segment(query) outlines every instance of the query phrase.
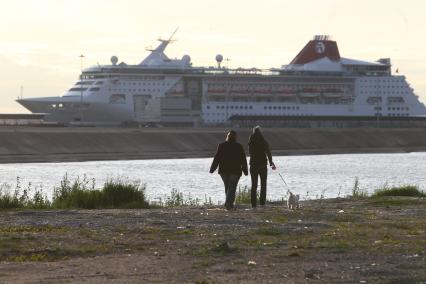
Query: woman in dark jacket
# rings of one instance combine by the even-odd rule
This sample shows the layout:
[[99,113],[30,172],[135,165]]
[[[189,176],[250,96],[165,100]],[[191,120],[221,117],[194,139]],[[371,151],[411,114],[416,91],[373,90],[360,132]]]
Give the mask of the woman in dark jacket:
[[212,173],[219,167],[218,173],[219,173],[223,181],[225,188],[226,199],[225,204],[226,209],[230,210],[234,208],[235,195],[238,182],[243,172],[247,177],[248,172],[246,156],[242,145],[236,142],[236,132],[232,130],[228,132],[225,142],[219,144],[210,169],[210,173]]
[[266,200],[267,176],[267,165],[268,159],[270,165],[273,170],[275,170],[275,165],[272,160],[272,156],[267,142],[264,138],[260,130],[260,126],[253,127],[253,133],[250,137],[248,142],[250,158],[250,172],[252,184],[251,191],[251,204],[253,208],[256,208],[257,202],[257,195],[258,177],[260,177],[261,186],[260,195],[260,205],[264,207]]

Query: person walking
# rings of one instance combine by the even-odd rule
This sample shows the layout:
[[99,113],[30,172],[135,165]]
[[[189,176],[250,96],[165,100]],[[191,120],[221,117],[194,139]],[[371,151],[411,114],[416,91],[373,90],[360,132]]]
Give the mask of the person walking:
[[260,198],[259,202],[261,206],[264,206],[266,202],[267,178],[267,163],[269,160],[269,164],[274,171],[276,169],[275,165],[272,160],[272,157],[269,146],[263,135],[261,131],[260,126],[253,127],[253,132],[249,139],[248,143],[250,158],[250,172],[252,185],[251,190],[251,202],[252,208],[256,208],[257,204],[257,195],[258,177],[260,177]]
[[210,168],[210,173],[214,173],[219,166],[218,174],[219,172],[224,184],[226,197],[225,206],[227,210],[235,209],[234,205],[236,189],[240,178],[243,172],[247,177],[248,171],[246,156],[243,147],[240,143],[237,143],[237,135],[235,131],[232,130],[227,133],[226,141],[218,145],[217,150]]

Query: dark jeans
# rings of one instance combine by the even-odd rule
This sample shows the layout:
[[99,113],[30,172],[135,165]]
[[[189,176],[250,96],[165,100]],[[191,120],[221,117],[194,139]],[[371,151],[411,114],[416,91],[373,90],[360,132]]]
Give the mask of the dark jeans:
[[240,176],[239,175],[231,174],[221,174],[221,177],[224,183],[226,197],[225,206],[228,210],[233,208],[234,206],[235,197],[237,185],[240,178]]
[[267,167],[266,165],[264,166],[251,166],[250,168],[250,172],[252,184],[251,191],[251,201],[252,207],[256,207],[257,203],[257,192],[258,180],[258,176],[260,176],[260,181],[261,185],[260,192],[260,205],[265,205],[266,199],[267,176]]

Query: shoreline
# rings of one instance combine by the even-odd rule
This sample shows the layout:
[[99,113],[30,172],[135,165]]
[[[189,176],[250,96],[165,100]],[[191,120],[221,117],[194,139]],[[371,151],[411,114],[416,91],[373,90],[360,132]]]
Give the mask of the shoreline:
[[[134,154],[122,153],[89,153],[67,154],[32,155],[0,155],[0,164],[41,163],[56,163],[79,162],[104,161],[148,160],[167,159],[186,159],[209,158],[213,158],[214,152],[200,152],[196,153],[182,152],[165,152],[161,153],[138,153]],[[386,154],[409,153],[417,153],[426,152],[426,147],[410,148],[367,148],[345,149],[317,149],[295,150],[272,150],[272,156],[298,156],[321,155],[359,154]]]
[[[81,128],[71,128],[9,127],[0,127],[0,163],[37,163],[131,160],[162,159],[209,158],[213,156],[218,143],[223,140],[227,129],[198,129],[194,128],[166,129]],[[344,154],[426,152],[426,128],[384,129],[385,128],[301,129],[265,128],[263,132],[270,145],[272,154],[277,156]],[[252,129],[237,129],[238,141],[245,146]]]

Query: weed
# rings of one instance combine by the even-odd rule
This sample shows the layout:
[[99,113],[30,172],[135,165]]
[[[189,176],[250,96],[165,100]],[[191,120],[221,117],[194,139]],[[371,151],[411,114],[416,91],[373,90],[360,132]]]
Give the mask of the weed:
[[426,197],[426,193],[420,190],[417,186],[411,185],[404,185],[406,186],[388,188],[386,187],[380,188],[382,189],[377,189],[371,197],[396,196],[401,196],[422,197]]
[[368,194],[366,190],[365,189],[361,189],[359,185],[359,180],[357,176],[355,179],[351,197],[356,198],[364,198],[368,196]]

